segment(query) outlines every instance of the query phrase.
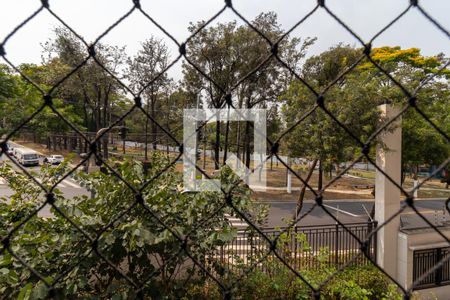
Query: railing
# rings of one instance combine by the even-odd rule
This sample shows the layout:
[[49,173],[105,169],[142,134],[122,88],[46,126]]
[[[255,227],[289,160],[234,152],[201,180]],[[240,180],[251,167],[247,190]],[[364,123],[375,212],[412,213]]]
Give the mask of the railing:
[[[415,289],[421,289],[450,284],[450,261],[448,260],[450,255],[450,247],[438,248],[419,250],[414,251],[413,258],[413,281],[415,284]],[[438,263],[442,261],[445,261],[440,265]],[[425,274],[424,278],[420,278]]]
[[[341,224],[301,226],[293,227],[291,231],[286,232],[286,228],[267,228],[262,231],[272,241],[282,233],[283,237],[278,239],[277,244],[277,253],[287,260],[293,268],[297,270],[318,268],[324,264],[337,267],[348,264],[359,265],[363,265],[370,264],[370,260],[366,256],[362,255],[361,247],[357,240],[349,233],[351,232],[361,240],[366,240],[370,232],[377,228],[377,222],[370,222],[366,223],[359,223],[345,224],[345,228]],[[240,263],[249,266],[258,261],[258,257],[263,257],[270,252],[270,245],[266,239],[255,232],[245,230],[239,231],[237,236],[229,243],[219,248],[216,258],[220,258],[221,264],[230,270],[237,270]],[[369,256],[374,262],[376,259],[376,233],[370,240],[368,251]],[[257,267],[263,270],[266,268],[261,264],[256,263]],[[268,258],[275,255],[271,253]]]

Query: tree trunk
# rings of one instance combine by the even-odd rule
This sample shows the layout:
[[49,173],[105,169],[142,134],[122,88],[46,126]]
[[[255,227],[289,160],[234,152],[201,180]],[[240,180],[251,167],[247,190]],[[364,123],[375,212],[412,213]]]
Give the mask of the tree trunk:
[[226,164],[228,148],[229,131],[230,123],[228,119],[226,123],[225,138],[224,150],[223,165],[225,165]]
[[[306,192],[306,185],[304,184],[303,183],[302,188],[297,199],[296,208],[296,210],[294,214],[293,219],[296,220],[302,209],[304,201],[304,197]],[[305,179],[303,180],[307,183],[308,183],[314,171],[316,164],[317,166],[318,159],[315,159],[312,163],[312,164]]]
[[203,170],[206,171],[206,131],[204,126],[203,129],[204,132],[203,137]]
[[80,147],[82,142],[83,144],[84,142],[84,151],[82,152],[87,153],[88,151],[88,144],[86,140],[80,138]]
[[250,168],[250,155],[251,151],[250,146],[250,123],[246,121],[245,130],[244,144],[245,166],[248,168]]
[[405,173],[405,167],[403,163],[401,166],[401,186],[403,186],[405,179],[406,174]]
[[[251,147],[250,138],[250,122],[246,121],[245,124],[246,125],[245,128],[245,150],[244,155],[245,153],[245,164],[247,168],[250,168],[250,156],[251,150],[250,145]],[[252,108],[251,107],[250,102],[251,104],[251,94],[253,93],[250,93],[249,96],[246,97],[246,103],[245,107],[248,109]]]
[[237,144],[236,149],[236,155],[239,160],[240,158],[240,149],[241,137],[240,126],[241,122],[237,122],[237,131],[236,146]]
[[[236,150],[236,155],[239,160],[240,158],[241,140],[241,123],[239,120],[237,123],[237,130],[236,145],[237,143]],[[238,97],[238,108],[241,109],[242,109],[243,101],[243,97]]]
[[219,164],[220,154],[219,156],[220,148],[220,120],[216,121],[216,137],[214,147],[215,154],[214,159],[214,169],[217,170],[219,169]]
[[319,162],[319,166],[318,183],[318,190],[321,190],[322,189],[323,181],[323,172],[322,159],[320,159]]
[[83,104],[84,123],[85,128],[89,131],[90,126],[89,121],[87,107],[87,105],[86,101],[88,100],[85,100]]
[[[100,104],[97,104],[95,111],[95,128],[94,139],[95,137],[95,133],[98,132],[101,127],[101,117],[100,108]],[[101,155],[102,147],[102,143],[97,141],[97,153],[100,153]]]
[[[155,122],[153,121],[152,122],[152,146],[153,150],[156,150],[157,148],[157,126]],[[157,120],[156,119],[156,95],[154,94],[152,94],[151,108],[151,112],[153,120]]]
[[[368,220],[368,233],[370,233],[373,229],[373,221],[375,217],[375,201],[374,201]],[[375,187],[373,187],[372,192],[373,197],[375,198]]]
[[414,180],[418,180],[419,166],[417,165],[415,165],[414,170],[413,178]]
[[[104,128],[108,127],[108,104],[109,106],[108,94],[105,94],[104,98],[103,109],[102,128]],[[104,159],[108,159],[108,135],[110,134],[106,133],[102,139],[103,147],[103,155]]]
[[144,130],[145,134],[144,139],[144,161],[148,161],[148,127],[149,119],[147,116],[149,113],[150,108],[150,104],[147,100],[147,104],[146,111],[147,115],[145,117],[145,123]]

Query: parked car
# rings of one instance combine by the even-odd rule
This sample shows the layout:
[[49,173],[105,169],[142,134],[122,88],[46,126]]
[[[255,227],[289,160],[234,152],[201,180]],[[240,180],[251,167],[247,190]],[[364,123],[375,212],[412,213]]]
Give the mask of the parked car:
[[20,151],[18,150],[22,148],[14,148],[12,153],[13,157],[17,158],[17,154],[18,156],[17,152]]
[[24,166],[39,165],[39,158],[38,154],[34,151],[29,149],[23,148],[17,148],[14,150],[15,156],[16,158],[19,163]]
[[51,156],[44,158],[44,163],[53,164],[60,164],[63,160],[64,159],[62,155],[51,155]]
[[12,156],[14,152],[14,148],[9,144],[7,144],[7,154],[11,156]]

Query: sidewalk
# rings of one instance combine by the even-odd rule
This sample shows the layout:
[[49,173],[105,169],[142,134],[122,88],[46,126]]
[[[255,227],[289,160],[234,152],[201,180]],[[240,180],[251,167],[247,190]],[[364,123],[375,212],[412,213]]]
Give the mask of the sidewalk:
[[[356,191],[350,190],[349,190],[327,189],[325,191],[329,192],[345,194],[369,195],[370,195],[372,191],[371,189],[367,190]],[[272,187],[268,186],[266,187],[265,188],[265,190],[274,191],[286,191],[287,187]],[[255,191],[264,191],[264,188],[264,187],[260,186],[254,186],[252,189]],[[291,190],[294,191],[299,191],[302,189],[299,187],[292,187]],[[318,188],[313,186],[312,188],[316,189]]]

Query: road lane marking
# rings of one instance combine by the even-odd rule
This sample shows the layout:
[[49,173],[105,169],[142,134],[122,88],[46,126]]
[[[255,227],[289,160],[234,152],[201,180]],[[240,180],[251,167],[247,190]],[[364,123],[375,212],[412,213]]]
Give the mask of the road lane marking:
[[[60,188],[65,188],[67,187],[66,184],[63,183],[67,183],[67,182],[63,180],[62,182],[57,184],[57,187]],[[49,185],[49,184],[46,180],[46,182],[41,181],[43,180],[37,177],[34,177],[36,180],[37,181],[41,184],[44,185]]]
[[70,181],[66,179],[65,178],[62,182],[74,188],[81,188],[80,186],[74,183],[73,183]]
[[324,206],[331,209],[335,210],[341,213],[346,214],[350,216],[358,218],[362,217],[361,215],[357,215],[341,209],[328,205],[324,204],[323,206]]
[[[435,210],[426,210],[420,211],[419,209],[420,214],[430,214],[435,213],[439,215],[442,215],[442,211],[443,211],[442,209],[439,209]],[[410,211],[412,212],[404,212],[400,214],[402,215],[416,215],[418,214],[414,211]]]
[[[65,188],[70,187],[79,189],[82,187],[78,185],[77,184],[72,182],[67,179],[65,179],[56,186],[60,188]],[[41,179],[37,177],[33,177],[41,184],[48,184],[48,182],[43,182],[42,179]],[[1,177],[0,179],[0,185],[1,183]]]
[[225,216],[234,228],[235,227],[243,227],[247,228],[249,225],[249,224],[242,220],[238,218],[232,217],[227,214],[225,214]]

